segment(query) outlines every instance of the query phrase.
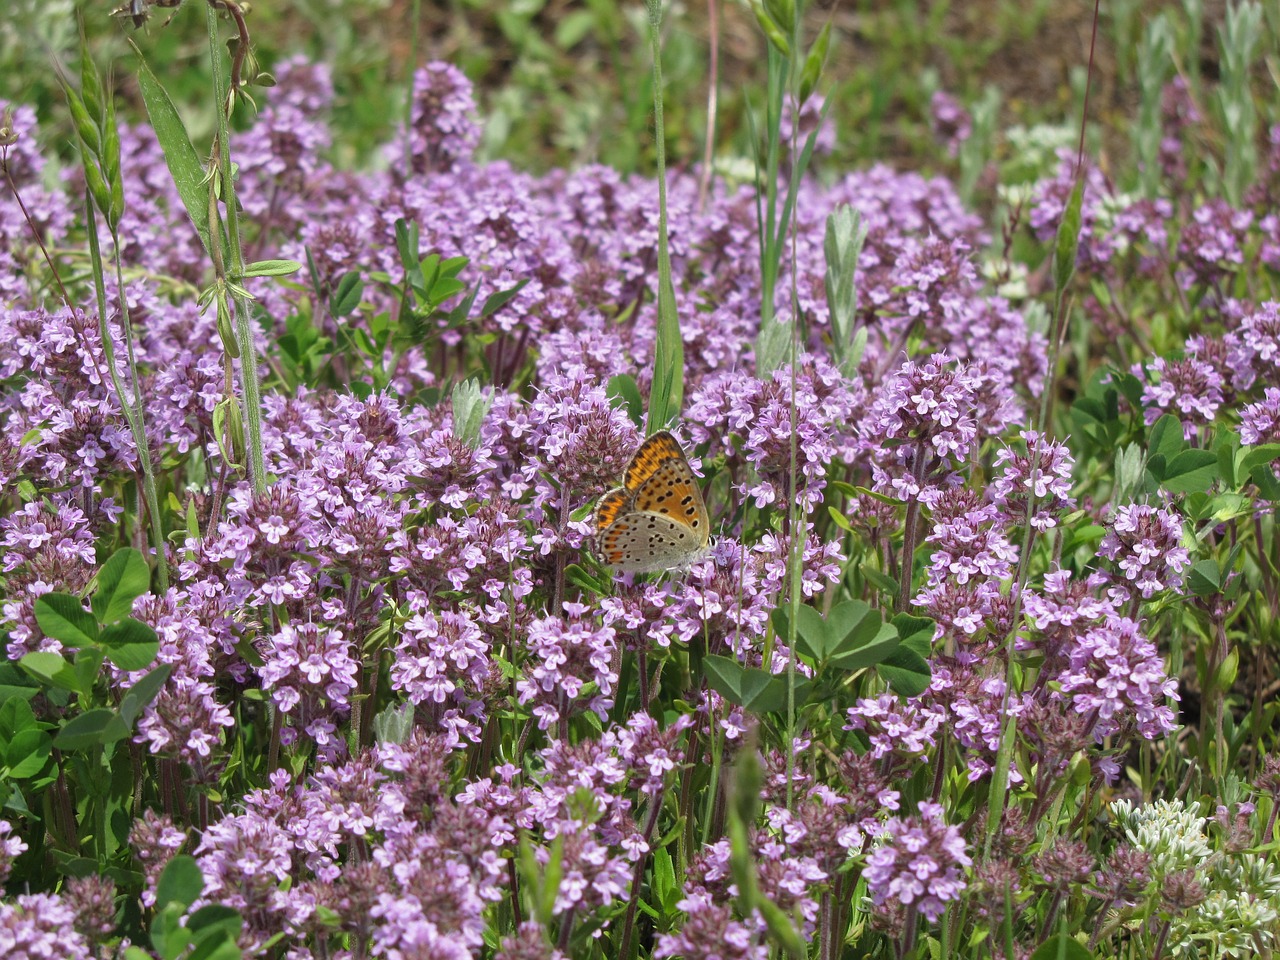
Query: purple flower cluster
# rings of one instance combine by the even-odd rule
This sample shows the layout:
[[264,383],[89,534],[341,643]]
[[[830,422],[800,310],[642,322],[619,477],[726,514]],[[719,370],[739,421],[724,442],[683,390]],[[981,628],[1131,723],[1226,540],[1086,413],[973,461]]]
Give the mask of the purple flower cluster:
[[941,804],[921,802],[918,816],[902,818],[893,817],[885,824],[880,844],[870,854],[863,876],[877,909],[884,910],[888,904],[899,905],[919,912],[931,921],[937,920],[945,909],[947,902],[958,899],[965,888],[964,870],[972,864],[960,829],[945,823]]
[[1143,504],[1130,504],[1117,509],[1098,548],[1099,555],[1115,563],[1124,579],[1117,582],[1121,597],[1127,597],[1129,584],[1135,589],[1147,600],[1162,589],[1178,590],[1182,583],[1181,573],[1190,565],[1190,554],[1183,544],[1183,526],[1181,517],[1174,509]]
[[[155,629],[168,679],[139,717],[130,748],[164,774],[131,832],[144,907],[153,907],[163,867],[186,848],[206,879],[201,901],[239,911],[244,951],[279,950],[298,960],[325,956],[565,958],[578,937],[615,936],[637,904],[654,903],[653,866],[671,842],[672,812],[707,807],[706,844],[692,846],[675,919],[652,936],[658,957],[766,958],[770,924],[742,898],[719,799],[691,798],[703,771],[754,748],[754,716],[692,670],[704,653],[801,680],[841,701],[825,731],[816,700],[787,752],[765,746],[761,814],[745,831],[758,891],[812,938],[862,877],[882,923],[937,917],[968,888],[965,840],[936,802],[900,816],[902,784],[937,762],[937,794],[991,776],[1011,715],[1031,756],[1008,777],[1061,775],[1079,752],[1110,778],[1131,735],[1152,739],[1173,730],[1175,687],[1142,604],[1181,588],[1191,559],[1175,505],[1096,506],[1070,440],[1025,427],[1048,373],[1046,339],[984,281],[978,258],[991,239],[948,182],[878,167],[829,183],[803,178],[772,314],[794,321],[801,343],[795,366],[762,373],[749,352],[762,320],[755,191],[714,184],[702,205],[693,175],[670,177],[670,258],[686,361],[683,441],[718,537],[707,557],[677,576],[609,579],[593,557],[593,504],[622,477],[643,435],[629,397],[650,392],[656,347],[657,185],[598,166],[534,176],[474,157],[481,131],[470,82],[457,67],[434,62],[415,74],[410,122],[386,150],[390,172],[347,174],[328,160],[333,84],[326,69],[291,60],[254,124],[232,137],[251,256],[311,259],[316,285],[254,284],[268,485],[256,490],[219,441],[217,412],[235,380],[213,314],[169,295],[207,282],[207,262],[149,130],[122,126],[126,208],[120,239],[130,313],[149,442],[165,481],[163,512],[174,587],[137,600],[132,614]],[[113,386],[92,298],[51,310],[24,270],[30,241],[7,185],[0,196],[0,528],[7,656],[71,652],[41,630],[34,603],[52,590],[86,597],[107,545],[145,537],[133,504],[139,458]],[[1182,355],[1137,363],[1145,422],[1177,415],[1188,440],[1207,442],[1236,417],[1244,444],[1280,442],[1280,302],[1237,301],[1251,250],[1280,261],[1280,219],[1218,202],[1128,201],[1089,169],[1078,264],[1094,276],[1082,308],[1108,338],[1146,324],[1115,292],[1130,274],[1180,287],[1205,328]],[[823,611],[873,578],[900,581],[899,607],[936,621],[928,685],[903,701],[869,668],[832,692],[819,668],[797,663],[771,615],[792,596]],[[0,955],[87,956],[111,928],[112,887],[95,881],[0,902]],[[502,308],[458,326],[433,317],[409,339],[396,222],[416,225],[419,256],[465,257],[459,283],[478,297],[526,283]],[[832,361],[823,246],[826,215],[849,203],[869,230],[855,279],[867,347],[856,370]],[[63,245],[78,227],[33,143],[34,112],[19,108],[8,166],[47,242]],[[1028,221],[1037,238],[1050,240],[1067,205],[1073,170],[1038,185]],[[969,114],[941,92],[932,102],[936,132],[954,150],[971,135]],[[452,384],[483,367],[485,416],[455,423]],[[1166,144],[1197,122],[1185,89],[1166,91]],[[1066,523],[1078,497],[1104,531],[1094,559]],[[360,304],[331,317],[329,299],[350,271],[365,279]],[[0,820],[0,881],[27,846]],[[537,918],[495,933],[492,918],[534,897]],[[783,122],[804,137],[820,119],[820,96]],[[55,726],[78,708],[36,698],[41,723]],[[107,325],[125,379],[122,319],[113,306]],[[114,698],[144,677],[106,665]],[[1008,648],[1026,657],[1019,684],[1007,688]],[[1040,862],[1058,873],[1080,860],[1066,848]],[[1017,848],[1020,812],[1011,811],[1000,841]],[[245,752],[270,736],[271,764]],[[835,146],[830,124],[817,133],[819,153]],[[305,362],[291,351],[316,334]]]
[[529,661],[516,687],[518,701],[531,709],[540,729],[546,730],[581,709],[591,709],[603,720],[612,704],[612,693],[618,677],[614,663],[616,647],[615,630],[607,625],[594,626],[588,616],[589,607],[579,603],[566,603],[566,618],[546,617],[531,623],[527,642]]
[[960,469],[974,452],[984,432],[998,432],[1016,417],[1006,397],[993,399],[988,389],[992,382],[975,364],[955,363],[946,354],[936,354],[923,362],[907,361],[881,386],[860,426],[861,440],[869,456],[876,489],[901,499],[931,504],[947,489],[962,484]]

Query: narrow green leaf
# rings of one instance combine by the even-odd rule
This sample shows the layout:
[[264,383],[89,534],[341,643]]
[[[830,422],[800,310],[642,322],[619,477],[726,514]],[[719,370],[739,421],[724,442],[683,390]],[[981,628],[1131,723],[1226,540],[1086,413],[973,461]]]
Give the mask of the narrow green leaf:
[[158,666],[144,676],[127,690],[122,698],[119,709],[119,713],[126,726],[132,729],[135,722],[145,708],[154,700],[173,671],[173,664],[166,663]]
[[94,614],[100,624],[110,624],[128,616],[132,609],[133,601],[138,597],[148,593],[150,589],[150,570],[141,552],[133,548],[123,548],[116,551],[103,565],[98,574],[98,584],[91,603]]
[[612,406],[625,408],[630,419],[639,427],[643,424],[644,409],[643,400],[634,377],[629,374],[619,374],[612,377],[607,383],[606,392]]
[[189,217],[194,225],[207,252],[212,252],[210,240],[208,185],[205,181],[205,170],[189,138],[184,125],[166,90],[151,70],[138,47],[130,41],[139,61],[137,74],[141,93],[152,125],[165,157],[166,164]]
[[1059,225],[1055,241],[1053,271],[1056,298],[1060,299],[1071,280],[1075,271],[1081,225],[1084,181],[1083,171],[1080,171]]
[[255,277],[287,276],[301,271],[302,265],[296,261],[281,259],[274,259],[254,262],[246,265],[243,275],[244,278]]
[[530,282],[528,277],[521,280],[514,286],[494,293],[488,296],[481,308],[479,316],[485,318],[492,316],[518,294]]

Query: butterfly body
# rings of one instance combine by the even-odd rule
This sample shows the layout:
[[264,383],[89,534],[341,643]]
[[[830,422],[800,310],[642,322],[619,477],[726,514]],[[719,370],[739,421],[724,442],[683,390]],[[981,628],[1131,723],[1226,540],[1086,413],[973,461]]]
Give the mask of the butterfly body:
[[684,567],[706,555],[710,545],[710,522],[702,496],[683,452],[675,438],[667,431],[659,431],[643,442],[624,473],[623,485],[607,492],[596,507],[597,544],[601,558],[616,570],[632,572],[651,572]]

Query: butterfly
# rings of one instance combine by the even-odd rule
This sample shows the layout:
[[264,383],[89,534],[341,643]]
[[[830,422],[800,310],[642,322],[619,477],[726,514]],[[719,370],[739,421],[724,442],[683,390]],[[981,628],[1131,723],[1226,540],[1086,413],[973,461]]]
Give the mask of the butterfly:
[[622,486],[609,491],[598,502],[595,517],[598,554],[617,571],[651,572],[684,567],[704,556],[710,548],[710,522],[700,490],[682,449],[670,432],[660,431],[647,438],[640,446],[625,471]]

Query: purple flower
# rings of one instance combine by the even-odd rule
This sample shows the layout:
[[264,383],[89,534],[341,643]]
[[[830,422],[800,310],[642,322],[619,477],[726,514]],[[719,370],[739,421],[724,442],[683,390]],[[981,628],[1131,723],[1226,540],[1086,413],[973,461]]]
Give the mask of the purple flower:
[[134,820],[130,834],[130,844],[134,849],[136,857],[141,863],[145,882],[141,898],[143,906],[152,907],[156,902],[156,886],[163,870],[185,843],[185,834],[176,828],[170,818],[145,808],[141,816]]
[[1198,285],[1213,288],[1222,287],[1229,283],[1232,275],[1240,270],[1244,262],[1245,234],[1253,220],[1252,212],[1236,210],[1222,200],[1211,200],[1196,209],[1185,226],[1178,245],[1178,278],[1183,289],[1189,290]]
[[264,690],[269,691],[278,709],[284,714],[295,715],[297,724],[325,754],[333,754],[344,747],[340,738],[335,738],[338,723],[350,710],[350,695],[356,688],[360,665],[353,655],[353,646],[341,630],[313,623],[284,624],[278,632],[267,637],[261,645],[262,665],[259,670]]
[[1103,624],[1086,631],[1076,639],[1069,652],[1069,665],[1059,678],[1062,691],[1077,712],[1095,720],[1094,735],[1098,742],[1113,734],[1132,717],[1140,734],[1148,739],[1160,737],[1176,729],[1177,725],[1173,712],[1164,702],[1166,698],[1179,699],[1176,679],[1167,676],[1163,659],[1151,642],[1141,635],[1138,622],[1124,617],[1108,616]]
[[886,693],[874,698],[863,698],[847,710],[848,721],[843,730],[868,730],[871,747],[869,753],[874,759],[893,755],[916,760],[937,745],[937,734],[947,720],[945,710],[924,701],[902,701],[894,694]]
[[947,148],[948,154],[953,158],[957,156],[961,145],[971,136],[972,130],[971,116],[955,97],[940,89],[934,92],[930,104],[932,129],[934,134]]
[[0,820],[0,886],[4,883],[10,872],[13,860],[28,849],[28,845],[18,836],[12,836],[13,828],[9,821]]
[[1240,432],[1241,440],[1244,445],[1257,445],[1275,443],[1280,443],[1280,388],[1267,387],[1264,393],[1264,399],[1257,403],[1247,405],[1241,410],[1240,417],[1241,421]]
[[[962,482],[957,470],[973,452],[979,439],[978,405],[984,378],[968,363],[955,364],[944,354],[937,354],[920,364],[907,360],[897,373],[887,379],[859,428],[870,457],[876,489],[904,500],[918,499],[929,505],[946,489]],[[983,430],[996,430],[1000,421],[983,420]]]
[[18,960],[94,960],[95,955],[85,938],[73,928],[77,918],[75,910],[57,894],[31,894],[18,896],[12,903],[0,903],[0,955]]
[[1057,525],[1059,515],[1074,507],[1076,501],[1070,494],[1072,477],[1075,461],[1066,445],[1055,441],[1044,441],[1036,431],[1024,430],[1019,433],[1025,447],[1025,453],[1006,446],[997,452],[994,466],[1003,468],[988,485],[987,494],[1011,524],[1016,525],[1026,519],[1030,499],[1034,497],[1035,507],[1029,522],[1039,530],[1051,529]]
[[1163,414],[1172,414],[1181,420],[1184,438],[1189,442],[1195,440],[1199,428],[1212,423],[1223,398],[1221,377],[1212,365],[1194,357],[1173,361],[1158,357],[1152,359],[1146,370],[1140,363],[1131,371],[1141,379],[1146,379],[1143,393],[1144,417],[1148,425],[1154,424]]
[[897,904],[918,910],[932,923],[940,917],[949,901],[957,899],[966,887],[963,871],[972,864],[959,828],[944,823],[942,805],[924,802],[919,805],[919,816],[890,819],[885,825],[882,845],[875,848],[869,857],[863,876],[878,910],[889,904]]
[[[412,173],[419,175],[450,170],[470,160],[472,152],[479,139],[481,129],[476,117],[472,83],[458,68],[446,62],[433,61],[415,72],[409,141]],[[403,155],[402,147],[391,155],[397,163]]]
[[581,709],[591,709],[603,720],[613,703],[612,694],[617,678],[614,665],[615,631],[611,626],[595,626],[583,616],[589,611],[586,605],[567,602],[564,606],[566,617],[547,617],[534,621],[530,626],[527,641],[527,659],[522,678],[516,683],[517,701],[523,705],[531,705],[540,729],[547,730]]
[[403,691],[412,703],[420,705],[420,719],[436,718],[436,722],[458,729],[463,715],[468,717],[465,727],[480,719],[484,690],[491,668],[488,639],[466,613],[430,610],[427,595],[411,590],[409,598],[410,615],[404,625],[400,641],[394,648],[390,674],[392,689]]
[[1182,584],[1181,572],[1190,565],[1190,556],[1183,544],[1182,517],[1171,508],[1132,504],[1117,509],[1099,546],[1099,554],[1117,564],[1125,582],[1136,587],[1144,599],[1149,599],[1159,590],[1178,590]]

